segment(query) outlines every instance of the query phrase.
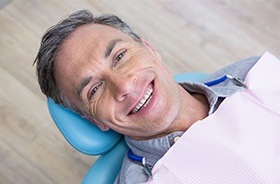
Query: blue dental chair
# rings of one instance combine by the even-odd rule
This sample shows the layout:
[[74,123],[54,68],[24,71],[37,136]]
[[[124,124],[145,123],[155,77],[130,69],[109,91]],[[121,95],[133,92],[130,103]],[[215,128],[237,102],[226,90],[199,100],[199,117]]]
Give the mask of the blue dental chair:
[[[52,99],[48,99],[47,101],[50,114],[53,120],[65,138],[74,148],[83,153],[89,155],[100,155],[100,156],[89,170],[81,183],[86,184],[112,184],[121,168],[123,158],[126,154],[128,148],[124,140],[122,135],[111,130],[104,132],[102,131],[92,123],[73,112],[55,103]],[[207,74],[199,73],[183,73],[175,76],[174,78],[177,82],[181,82],[188,81],[197,82],[201,81],[207,77]]]

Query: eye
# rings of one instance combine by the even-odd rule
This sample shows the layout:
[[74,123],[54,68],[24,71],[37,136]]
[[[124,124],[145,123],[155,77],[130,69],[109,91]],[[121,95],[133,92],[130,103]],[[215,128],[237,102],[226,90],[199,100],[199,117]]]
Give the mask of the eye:
[[89,101],[98,90],[102,83],[99,84],[90,89],[88,93],[88,99]]
[[117,55],[115,59],[117,64],[124,56],[127,50],[125,50],[123,51]]

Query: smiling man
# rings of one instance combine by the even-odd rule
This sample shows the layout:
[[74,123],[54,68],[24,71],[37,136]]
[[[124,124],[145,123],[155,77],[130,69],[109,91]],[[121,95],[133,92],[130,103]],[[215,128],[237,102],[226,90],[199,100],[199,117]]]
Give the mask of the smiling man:
[[[139,43],[125,33],[109,26],[96,24],[88,24],[77,28],[61,46],[54,67],[56,68],[54,74],[58,88],[65,97],[70,100],[76,107],[82,111],[84,116],[96,123],[102,130],[107,130],[111,128],[123,134],[128,135],[136,139],[148,139],[172,132],[175,130],[186,130],[191,122],[201,119],[206,116],[208,109],[208,103],[203,103],[187,93],[177,84],[173,81],[172,77],[165,69],[161,63],[160,55],[142,38]],[[182,108],[184,104],[189,108]],[[186,124],[186,120],[191,121]],[[171,109],[165,107],[174,107]],[[190,113],[192,116],[188,117]]]
[[[117,17],[113,15],[103,15],[95,17],[88,11],[82,10],[74,13],[48,30],[42,39],[40,50],[36,58],[38,80],[42,91],[46,96],[52,98],[58,103],[78,113],[92,122],[105,131],[111,129],[124,134],[128,145],[134,154],[144,156],[150,170],[175,142],[176,138],[182,135],[191,125],[207,116],[215,111],[224,98],[243,87],[235,84],[230,80],[210,88],[202,83],[191,83],[177,84],[162,63],[160,54],[145,40],[132,31],[130,27]],[[144,171],[142,166],[125,157],[122,169],[115,183],[136,183],[146,181],[149,177]],[[209,80],[219,77],[225,73],[229,73],[243,80],[249,70],[259,58],[251,58],[227,67],[210,76]]]

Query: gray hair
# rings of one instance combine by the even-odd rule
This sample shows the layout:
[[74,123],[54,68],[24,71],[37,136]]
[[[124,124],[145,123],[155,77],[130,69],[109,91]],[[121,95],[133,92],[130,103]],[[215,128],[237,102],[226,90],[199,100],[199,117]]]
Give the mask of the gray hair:
[[73,32],[80,26],[93,23],[94,24],[98,24],[107,25],[117,29],[127,34],[131,37],[136,41],[141,43],[141,39],[129,26],[118,17],[114,15],[106,14],[94,17],[90,11],[86,10],[80,10],[75,12],[57,24],[49,28],[44,34],[42,38],[40,48],[38,53],[35,59],[33,64],[37,63],[36,64],[36,70],[39,84],[42,92],[48,97],[52,98],[55,102],[75,111],[81,114],[80,110],[64,96],[58,88],[54,74],[54,64],[59,51],[62,44],[69,36]]

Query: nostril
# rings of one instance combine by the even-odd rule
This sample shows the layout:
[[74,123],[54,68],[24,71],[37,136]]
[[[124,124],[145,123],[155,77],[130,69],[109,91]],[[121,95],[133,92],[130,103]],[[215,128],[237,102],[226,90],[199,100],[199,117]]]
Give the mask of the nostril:
[[119,101],[123,101],[128,95],[129,94],[123,94],[119,99]]
[[133,80],[133,84],[136,84],[136,77],[134,77]]

